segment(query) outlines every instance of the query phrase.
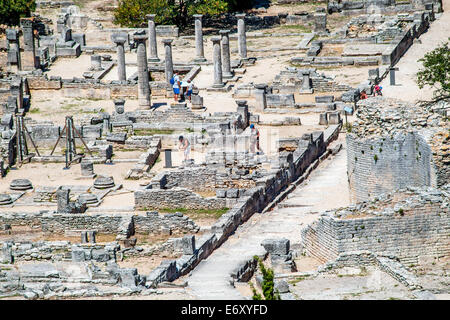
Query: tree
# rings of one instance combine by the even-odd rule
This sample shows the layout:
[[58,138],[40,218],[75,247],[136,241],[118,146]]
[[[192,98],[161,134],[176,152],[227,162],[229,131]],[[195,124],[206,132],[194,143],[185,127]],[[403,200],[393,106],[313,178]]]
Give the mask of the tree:
[[35,0],[0,0],[0,24],[14,25],[18,25],[21,17],[28,17],[32,14],[30,13],[35,10],[36,6]]
[[418,62],[422,62],[424,68],[417,73],[417,83],[420,89],[427,85],[433,87],[435,90],[433,94],[433,100],[429,101],[420,101],[421,105],[429,105],[442,100],[450,100],[450,50],[448,46],[448,42],[445,42],[430,52],[426,53],[424,57],[418,60]]
[[145,26],[147,22],[146,15],[151,13],[156,14],[155,21],[159,24],[174,24],[183,29],[188,23],[189,17],[195,14],[200,14],[214,16],[227,12],[241,9],[247,7],[252,4],[253,0],[246,0],[242,1],[234,0],[119,0],[119,4],[114,14],[115,23],[128,27],[140,27]]

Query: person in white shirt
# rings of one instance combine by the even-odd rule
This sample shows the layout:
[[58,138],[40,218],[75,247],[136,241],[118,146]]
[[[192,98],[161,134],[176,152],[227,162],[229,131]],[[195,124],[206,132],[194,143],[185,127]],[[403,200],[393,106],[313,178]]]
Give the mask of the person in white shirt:
[[179,146],[179,150],[184,152],[184,159],[185,161],[190,159],[190,154],[191,148],[190,143],[187,139],[182,136],[179,136],[179,141],[180,145]]
[[177,72],[175,72],[173,78],[174,81],[173,86],[174,98],[175,102],[177,102],[179,101],[180,87],[180,80],[179,76]]
[[194,85],[191,81],[192,80],[187,80],[187,92],[186,94],[189,100],[190,103],[191,101],[191,97]]

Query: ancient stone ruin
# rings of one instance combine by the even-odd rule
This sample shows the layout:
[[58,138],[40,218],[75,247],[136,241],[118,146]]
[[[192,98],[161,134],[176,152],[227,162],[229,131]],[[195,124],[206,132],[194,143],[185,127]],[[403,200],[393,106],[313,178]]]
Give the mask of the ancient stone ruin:
[[[433,49],[439,30],[450,18],[441,1],[330,1],[326,2],[274,1],[267,5],[255,0],[254,9],[214,17],[197,14],[190,17],[187,28],[159,24],[156,13],[148,13],[141,28],[125,28],[113,23],[113,7],[89,1],[81,9],[71,1],[39,1],[31,17],[21,17],[19,26],[0,26],[0,298],[36,299],[119,298],[131,295],[137,299],[252,299],[252,289],[262,294],[263,280],[260,262],[274,272],[274,289],[281,299],[448,299],[450,158],[448,110],[450,102],[445,100],[422,108],[413,97],[430,94],[411,83],[411,72],[419,67],[407,53],[411,51],[417,56]],[[171,78],[180,77],[180,96],[177,100]],[[383,96],[375,96],[375,85],[383,86]]]

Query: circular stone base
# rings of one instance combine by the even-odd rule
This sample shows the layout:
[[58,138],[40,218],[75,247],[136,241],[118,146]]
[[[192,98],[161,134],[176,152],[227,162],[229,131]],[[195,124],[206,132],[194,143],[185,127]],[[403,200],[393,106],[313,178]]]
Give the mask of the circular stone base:
[[26,179],[15,179],[11,181],[10,185],[10,189],[13,190],[21,190],[19,191],[31,189],[33,188],[31,183],[30,180]]
[[81,203],[85,202],[87,204],[94,204],[98,203],[98,199],[96,195],[91,193],[84,193],[79,195],[78,200]]
[[13,203],[11,196],[7,194],[0,194],[0,206],[3,205],[8,205]]
[[94,182],[93,186],[98,189],[104,189],[114,187],[115,185],[113,178],[113,177],[109,176],[111,177],[100,176],[102,177],[98,177]]

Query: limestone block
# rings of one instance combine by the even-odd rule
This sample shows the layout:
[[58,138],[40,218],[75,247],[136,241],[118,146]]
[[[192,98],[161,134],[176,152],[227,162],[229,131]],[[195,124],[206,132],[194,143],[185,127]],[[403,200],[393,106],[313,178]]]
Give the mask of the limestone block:
[[77,247],[73,247],[72,250],[72,254],[71,252],[72,257],[72,261],[75,262],[82,262],[86,260],[85,251],[82,249]]
[[283,293],[288,293],[290,291],[289,286],[289,284],[284,280],[279,280],[281,281],[277,281],[276,280],[274,288],[276,292],[277,290],[280,294]]
[[189,236],[184,236],[182,239],[182,246],[183,254],[187,255],[191,255],[194,254],[195,250],[195,236],[191,235]]
[[266,251],[272,255],[286,255],[289,253],[290,245],[290,241],[287,239],[284,238],[280,239],[265,239],[262,243],[261,245],[265,248]]

